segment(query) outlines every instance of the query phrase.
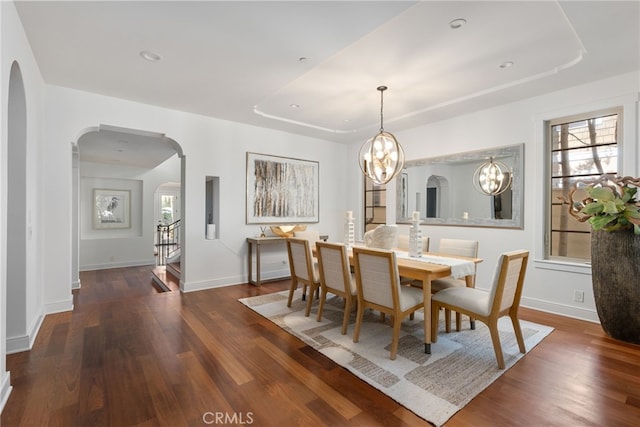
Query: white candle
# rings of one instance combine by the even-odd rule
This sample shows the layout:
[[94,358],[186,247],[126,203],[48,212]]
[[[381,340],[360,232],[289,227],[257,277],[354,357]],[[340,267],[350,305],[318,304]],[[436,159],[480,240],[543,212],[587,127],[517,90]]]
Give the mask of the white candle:
[[347,211],[347,217],[348,219],[352,219],[353,217],[353,212],[351,211]]
[[412,219],[415,221],[421,220],[420,219],[420,212],[418,211],[413,211],[412,215]]

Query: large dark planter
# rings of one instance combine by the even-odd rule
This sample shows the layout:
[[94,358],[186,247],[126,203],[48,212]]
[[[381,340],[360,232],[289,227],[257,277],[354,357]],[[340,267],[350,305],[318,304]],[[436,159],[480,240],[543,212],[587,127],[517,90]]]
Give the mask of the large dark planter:
[[640,344],[640,236],[634,235],[631,230],[610,232],[591,230],[591,247],[592,281],[596,308],[603,329],[611,337],[619,340],[636,344]]

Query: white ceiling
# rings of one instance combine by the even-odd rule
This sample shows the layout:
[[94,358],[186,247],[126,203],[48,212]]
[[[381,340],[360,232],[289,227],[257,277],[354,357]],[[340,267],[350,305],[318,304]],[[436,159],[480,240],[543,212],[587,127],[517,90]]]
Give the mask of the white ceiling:
[[[384,128],[393,132],[453,116],[640,69],[640,1],[496,1],[429,1],[419,2],[397,1],[195,1],[99,1],[16,1],[16,5],[45,82],[203,115],[340,142],[364,141],[380,128],[380,94],[376,89],[380,84],[390,87],[384,94]],[[145,50],[156,53],[162,60],[151,63],[138,54]],[[460,17],[468,22],[458,30],[450,29],[449,22]],[[513,61],[513,67],[499,68],[505,61]]]

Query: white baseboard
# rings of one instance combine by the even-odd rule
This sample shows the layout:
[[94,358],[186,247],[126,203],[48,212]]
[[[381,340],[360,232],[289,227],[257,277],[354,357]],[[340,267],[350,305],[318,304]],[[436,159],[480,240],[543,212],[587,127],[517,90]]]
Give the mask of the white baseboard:
[[7,402],[9,397],[12,390],[10,379],[10,372],[3,372],[0,377],[0,413],[2,412]]
[[563,316],[596,323],[600,323],[596,309],[587,308],[583,308],[532,298],[523,297],[520,306]]
[[20,352],[24,351],[28,351],[32,349],[35,339],[44,320],[44,315],[40,314],[34,321],[30,327],[28,332],[26,336],[12,337],[8,337],[6,340],[6,354],[11,354]]
[[[181,288],[182,292],[190,292],[234,285],[248,283],[248,276],[246,275],[239,276],[227,277],[214,280],[208,280],[197,282],[181,282]],[[277,271],[263,272],[261,275],[261,282],[282,279],[282,280],[287,279],[290,275],[290,271],[288,268]]]
[[243,280],[242,277],[235,278],[227,277],[228,278],[213,280],[208,280],[197,282],[183,282],[181,279],[180,286],[182,292],[191,292],[221,287],[229,286],[246,283],[246,280]]
[[73,299],[71,296],[70,299],[56,302],[52,303],[45,304],[45,314],[51,314],[69,311],[73,311],[74,306],[73,305]]
[[71,286],[72,290],[79,289],[81,288],[81,281],[79,280],[71,282]]
[[136,260],[132,261],[118,262],[111,262],[107,263],[93,264],[83,265],[79,267],[79,271],[89,271],[115,268],[130,267],[150,265],[155,265],[156,263],[155,257],[150,259]]

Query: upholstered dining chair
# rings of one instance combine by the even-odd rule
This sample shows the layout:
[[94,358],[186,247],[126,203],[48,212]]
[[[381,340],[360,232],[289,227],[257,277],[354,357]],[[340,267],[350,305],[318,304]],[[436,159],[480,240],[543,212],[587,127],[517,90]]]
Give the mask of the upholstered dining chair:
[[297,288],[299,283],[303,285],[303,291],[302,300],[305,300],[307,287],[309,287],[309,296],[306,307],[305,316],[309,316],[315,292],[319,289],[320,283],[319,275],[317,265],[313,260],[310,242],[308,239],[300,238],[287,238],[286,243],[289,261],[291,276],[291,285],[288,298],[287,306],[290,307],[292,302],[294,292]]
[[390,353],[390,359],[395,360],[398,347],[400,328],[403,319],[407,316],[424,307],[424,301],[422,290],[414,287],[400,285],[396,255],[393,251],[358,247],[353,247],[357,293],[357,310],[353,341],[358,342],[365,309],[370,308],[393,316],[393,328],[392,343]]
[[[409,241],[410,237],[406,234],[398,234],[397,239],[397,248],[405,251],[409,251]],[[426,236],[422,236],[422,252],[429,252],[429,247],[430,239]]]
[[398,229],[397,225],[393,225],[380,224],[375,229],[367,231],[363,236],[365,245],[367,247],[383,249],[391,249],[397,246],[397,241]]
[[320,298],[318,307],[317,320],[321,320],[326,299],[328,292],[342,297],[345,301],[343,320],[341,334],[346,335],[350,313],[352,308],[356,302],[357,291],[354,277],[351,273],[350,266],[345,245],[341,243],[330,243],[320,241],[316,243],[321,290]]
[[316,230],[306,230],[304,231],[295,231],[293,237],[298,238],[307,239],[310,243],[313,251],[313,248],[316,242],[320,240],[320,232]]
[[529,254],[525,249],[501,254],[489,292],[473,288],[463,287],[456,287],[444,289],[431,297],[432,328],[431,335],[433,343],[437,342],[439,311],[441,307],[465,314],[486,324],[489,328],[499,369],[504,369],[505,365],[497,326],[498,318],[508,315],[511,319],[520,352],[525,354],[526,350],[518,316],[518,312]]
[[[452,239],[448,238],[443,238],[439,240],[438,253],[444,255],[453,255],[477,258],[478,254],[478,248],[479,244],[477,240]],[[448,278],[435,279],[431,283],[431,292],[435,293],[444,289],[454,287],[466,287],[467,285],[465,278],[460,279],[448,277]],[[450,320],[451,314],[450,310],[445,310],[445,320],[446,332],[450,332]],[[461,317],[460,313],[456,312],[456,330],[461,331]],[[470,318],[470,325],[471,329],[475,329],[475,323],[473,318]],[[472,278],[472,282],[475,287],[475,273]]]

